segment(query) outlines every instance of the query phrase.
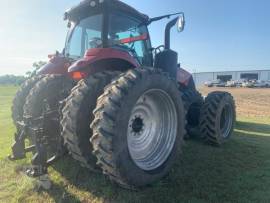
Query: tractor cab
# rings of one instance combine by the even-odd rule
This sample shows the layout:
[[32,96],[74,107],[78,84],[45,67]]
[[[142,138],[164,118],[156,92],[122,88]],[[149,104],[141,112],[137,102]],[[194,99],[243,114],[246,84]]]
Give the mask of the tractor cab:
[[65,13],[65,19],[68,20],[68,26],[70,27],[65,48],[65,55],[76,60],[81,58],[90,52],[94,52],[98,49],[114,48],[120,52],[128,52],[135,60],[134,64],[151,66],[153,64],[151,46],[147,25],[149,17],[140,13],[129,6],[117,0],[91,1],[88,0],[81,3],[77,6],[71,9]]
[[[76,61],[69,69],[69,72],[80,79],[84,76],[97,72],[103,69],[122,70],[144,66],[154,66],[158,68],[165,69],[164,71],[171,73],[172,78],[177,75],[177,53],[170,50],[170,29],[178,22],[179,32],[184,26],[184,18],[183,13],[179,13],[152,18],[150,18],[122,2],[117,0],[86,0],[72,8],[65,13],[65,20],[68,20],[68,25],[69,29],[64,52],[65,56]],[[150,37],[147,26],[153,22],[170,17],[174,15],[181,15],[181,17],[176,18],[168,23],[165,34],[165,44],[161,46],[157,49],[153,49],[151,45]],[[161,52],[159,48],[164,48]],[[154,51],[155,57],[152,56]]]

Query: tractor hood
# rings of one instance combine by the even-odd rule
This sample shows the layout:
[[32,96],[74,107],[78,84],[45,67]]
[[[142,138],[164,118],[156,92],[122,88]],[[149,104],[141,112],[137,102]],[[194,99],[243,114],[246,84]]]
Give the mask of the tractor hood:
[[135,9],[128,5],[118,0],[84,0],[76,6],[73,7],[65,12],[64,17],[65,20],[75,21],[75,22],[86,17],[90,13],[102,12],[108,10],[106,11],[119,10],[128,13],[133,16],[137,18],[143,22],[148,22],[149,18],[147,15],[141,13]]
[[64,75],[68,73],[68,68],[71,64],[69,60],[65,57],[61,55],[55,55],[50,58],[49,62],[42,67],[41,68],[38,72],[38,74],[57,74]]

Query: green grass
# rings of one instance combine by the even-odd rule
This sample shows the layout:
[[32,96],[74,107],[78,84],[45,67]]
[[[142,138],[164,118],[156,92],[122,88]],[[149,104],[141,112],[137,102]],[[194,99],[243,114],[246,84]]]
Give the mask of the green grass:
[[264,119],[258,120],[239,118],[237,124],[235,132],[232,140],[220,148],[208,146],[199,140],[187,141],[184,147],[182,159],[178,160],[172,172],[162,180],[152,186],[136,192],[122,189],[108,181],[103,175],[92,173],[83,168],[79,167],[78,163],[67,157],[50,167],[50,174],[53,184],[52,190],[46,191],[39,191],[35,189],[36,180],[27,177],[21,172],[21,168],[29,162],[30,159],[13,162],[9,161],[6,157],[10,150],[13,134],[15,130],[11,120],[10,109],[12,99],[16,91],[16,87],[6,86],[7,87],[0,87],[0,202],[110,202],[202,202],[270,202],[270,124],[270,120]]

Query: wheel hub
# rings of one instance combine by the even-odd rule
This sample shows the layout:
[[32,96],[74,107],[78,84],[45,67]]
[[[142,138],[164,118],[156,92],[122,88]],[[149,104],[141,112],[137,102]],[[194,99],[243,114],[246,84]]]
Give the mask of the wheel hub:
[[129,123],[127,138],[129,152],[133,161],[137,166],[143,170],[149,171],[156,169],[162,165],[166,161],[170,154],[173,148],[176,138],[178,121],[176,109],[174,104],[170,96],[165,92],[161,90],[153,89],[144,93],[137,101],[134,107],[130,116]]
[[228,104],[227,104],[223,107],[220,120],[220,126],[222,137],[227,138],[229,136],[231,128],[232,128],[233,122],[233,114],[231,106]]
[[132,129],[132,133],[133,131],[134,135],[138,135],[139,133],[139,135],[143,132],[144,128],[144,123],[143,118],[142,118],[139,116],[135,116],[134,119],[131,120],[132,124],[130,126]]

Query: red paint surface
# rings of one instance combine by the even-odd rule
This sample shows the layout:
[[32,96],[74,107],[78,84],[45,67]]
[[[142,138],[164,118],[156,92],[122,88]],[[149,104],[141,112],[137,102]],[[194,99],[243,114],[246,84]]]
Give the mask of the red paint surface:
[[49,62],[42,67],[38,73],[39,74],[57,74],[64,75],[68,74],[68,68],[70,65],[70,61],[69,63],[68,59],[63,56],[53,56],[49,61]]
[[[70,73],[77,71],[84,71],[84,67],[85,68],[90,65],[101,60],[108,59],[120,59],[129,62],[134,67],[139,67],[140,65],[129,53],[124,51],[112,48],[95,48],[97,49],[92,49],[88,50],[83,58],[77,61],[71,65],[68,59],[63,56],[59,55],[60,56],[53,56],[46,65],[43,66],[38,73],[41,74],[53,74],[70,75]],[[181,68],[180,67],[177,71],[177,80],[178,82],[187,86],[192,76],[190,73],[185,70]],[[98,72],[100,70],[93,70],[94,72]]]
[[141,36],[127,38],[120,40],[120,43],[124,44],[127,43],[132,43],[133,42],[147,40],[148,38],[148,34],[142,34],[144,35],[139,35]]
[[81,70],[96,62],[106,59],[120,59],[128,62],[133,65],[131,66],[137,67],[141,66],[140,65],[128,52],[120,50],[113,48],[96,48],[92,49],[89,49],[85,54],[84,58],[81,59],[75,62],[68,70],[68,72],[72,72],[76,71]]
[[190,78],[191,80],[192,75],[188,72],[185,70],[181,68],[178,68],[177,73],[177,81],[180,83],[185,85],[186,87],[189,83]]

